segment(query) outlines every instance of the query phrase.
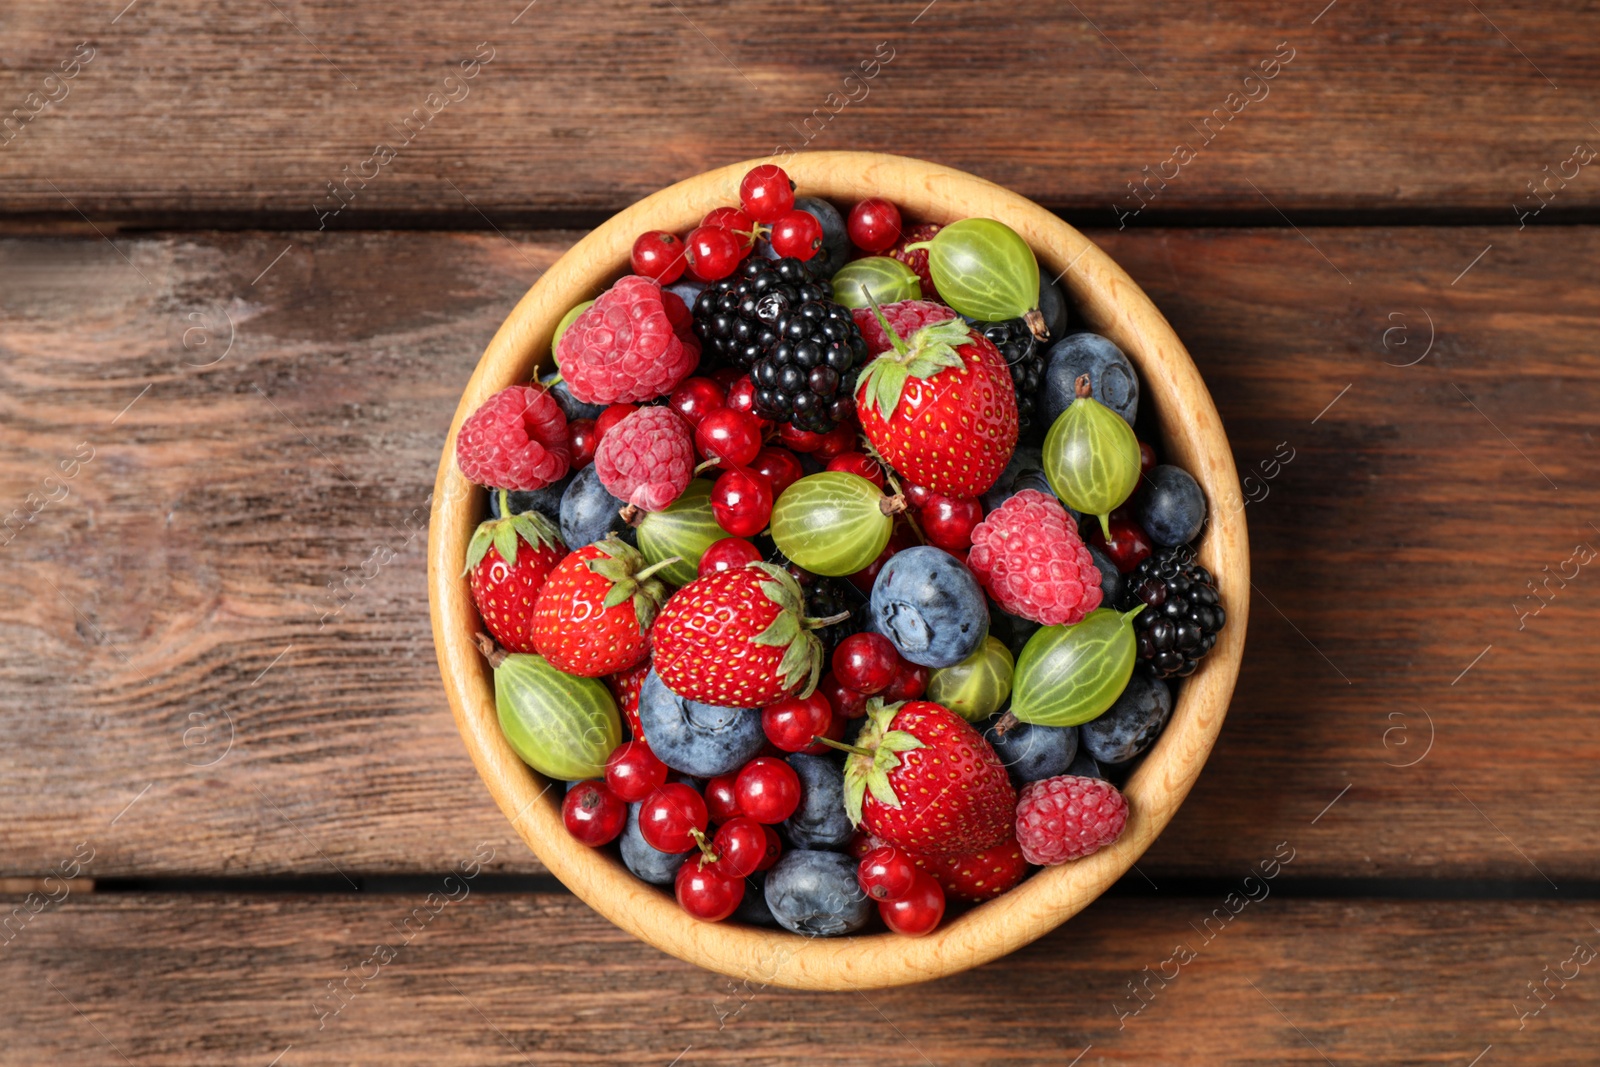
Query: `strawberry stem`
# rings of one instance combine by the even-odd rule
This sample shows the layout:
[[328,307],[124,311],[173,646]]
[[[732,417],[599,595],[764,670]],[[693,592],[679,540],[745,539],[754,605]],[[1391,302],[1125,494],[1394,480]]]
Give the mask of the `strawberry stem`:
[[861,288],[863,295],[867,300],[870,308],[885,334],[896,354],[904,359],[908,354],[908,349],[904,341],[897,333],[887,319],[879,305],[864,283]]
[[813,742],[823,744],[828,747],[841,751],[870,758],[876,755],[872,750],[819,736],[813,736]]

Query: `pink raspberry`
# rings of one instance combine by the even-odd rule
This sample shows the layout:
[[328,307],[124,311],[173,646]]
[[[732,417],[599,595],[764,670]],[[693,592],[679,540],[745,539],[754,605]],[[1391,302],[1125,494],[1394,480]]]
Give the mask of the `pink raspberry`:
[[543,388],[515,384],[490,398],[462,423],[457,439],[456,460],[461,472],[473,482],[489,487],[520,491],[541,489],[558,481],[568,472],[571,455],[567,420],[555,399]]
[[614,496],[649,512],[663,511],[686,489],[692,477],[695,460],[692,433],[687,422],[668,406],[643,407],[626,416],[602,437],[594,459],[601,485]]
[[[907,300],[881,306],[882,312],[900,338],[905,340],[923,326],[956,318],[956,313],[948,306],[925,300]],[[852,316],[867,344],[869,356],[875,356],[887,351],[892,347],[878,319],[869,308],[852,309]]]
[[557,355],[561,373],[572,396],[582,402],[599,404],[640,403],[668,393],[695,368],[699,355],[679,337],[663,302],[663,291],[654,280],[628,275],[617,282],[571,324],[560,340]]
[[1021,791],[1017,808],[1016,833],[1024,858],[1031,864],[1054,865],[1087,856],[1116,841],[1124,830],[1129,812],[1127,801],[1115,787],[1102,779],[1063,775],[1026,784]]
[[989,595],[1008,613],[1050,626],[1077,623],[1099,606],[1102,600],[1101,575],[1069,516],[1059,502],[1042,491],[1029,489],[1015,493],[974,528],[967,564]]

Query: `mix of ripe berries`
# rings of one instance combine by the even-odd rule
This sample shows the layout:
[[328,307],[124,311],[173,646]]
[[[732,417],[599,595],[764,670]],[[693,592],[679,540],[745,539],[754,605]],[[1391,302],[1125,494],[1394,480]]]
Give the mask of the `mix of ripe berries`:
[[[1109,338],[1068,328],[1068,304],[1017,234],[996,220],[922,223],[875,196],[842,213],[824,200],[800,197],[783,169],[765,164],[744,176],[735,205],[716,208],[687,233],[648,231],[635,240],[630,273],[564,319],[553,347],[558,375],[498,392],[462,423],[455,454],[462,474],[493,491],[492,515],[471,540],[464,576],[482,617],[506,740],[536,771],[570,783],[561,810],[572,837],[595,848],[615,847],[636,877],[671,890],[687,913],[828,936],[858,932],[873,920],[906,937],[936,930],[947,911],[999,896],[1041,865],[1069,862],[1116,843],[1129,814],[1117,784],[1159,737],[1173,707],[1173,684],[1197,669],[1227,621],[1214,580],[1195,555],[1208,510],[1198,483],[1139,439],[1139,377]],[[1127,679],[1120,692],[1072,683],[1076,674]]]

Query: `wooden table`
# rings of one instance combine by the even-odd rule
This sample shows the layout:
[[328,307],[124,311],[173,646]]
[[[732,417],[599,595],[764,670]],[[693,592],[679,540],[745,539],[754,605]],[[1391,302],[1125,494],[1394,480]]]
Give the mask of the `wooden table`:
[[[1600,592],[1586,562],[1600,543],[1599,169],[1600,23],[1592,6],[1456,2],[1120,6],[945,0],[845,5],[447,1],[414,9],[295,0],[235,5],[17,0],[0,13],[0,412],[0,608],[1,1063],[178,1064],[513,1063],[1592,1064],[1600,1037],[1600,734],[1593,707]],[[564,892],[518,841],[469,766],[443,702],[427,624],[422,561],[432,472],[457,393],[506,309],[586,227],[664,183],[777,146],[899,151],[975,171],[1052,207],[1096,238],[1152,294],[1200,363],[1252,485],[1253,627],[1233,712],[1197,790],[1133,875],[1065,927],[1009,959],[933,985],[867,994],[801,994],[736,986],[630,941]],[[1265,898],[1244,899],[1246,874],[1273,855],[1292,856]],[[844,79],[874,54],[891,56],[870,79]]]

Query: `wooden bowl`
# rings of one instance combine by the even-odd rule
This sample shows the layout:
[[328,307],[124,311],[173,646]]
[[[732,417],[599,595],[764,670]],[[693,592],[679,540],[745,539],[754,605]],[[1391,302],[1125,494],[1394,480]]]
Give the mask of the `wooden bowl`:
[[681,959],[754,985],[847,991],[935,979],[993,960],[1041,936],[1088,905],[1130,867],[1168,823],[1194,783],[1222,725],[1242,658],[1250,591],[1246,528],[1231,451],[1216,409],[1186,349],[1145,294],[1107,255],[1071,226],[1027,199],[966,173],[914,159],[870,153],[819,152],[794,155],[782,163],[802,194],[825,197],[844,207],[871,195],[897,203],[910,219],[944,222],[980,215],[1002,220],[1029,241],[1049,277],[1061,275],[1073,306],[1090,328],[1115,340],[1141,372],[1144,402],[1159,418],[1163,455],[1192,473],[1206,491],[1212,517],[1200,546],[1200,559],[1217,577],[1229,621],[1202,667],[1184,683],[1168,727],[1124,787],[1132,815],[1118,843],[1078,862],[1041,870],[1010,892],[947,921],[931,935],[916,939],[885,933],[828,939],[724,923],[702,923],[683,912],[669,893],[634,878],[617,859],[572,840],[559,815],[562,794],[516,757],[498,726],[490,671],[471,641],[480,624],[460,569],[470,534],[487,511],[483,492],[467,483],[453,462],[456,436],[462,420],[497,390],[531,378],[548,355],[553,329],[570,306],[597,295],[626,269],[636,235],[652,228],[686,233],[713,207],[737,203],[738,182],[755,161],[727,166],[678,183],[632,205],[580,240],[522,298],[489,344],[461,399],[439,466],[429,535],[429,586],[434,635],[447,695],[470,755],[499,806],[549,870],[592,908],[637,937]]

